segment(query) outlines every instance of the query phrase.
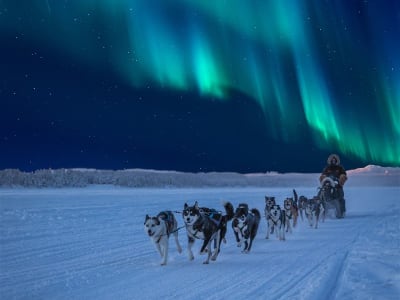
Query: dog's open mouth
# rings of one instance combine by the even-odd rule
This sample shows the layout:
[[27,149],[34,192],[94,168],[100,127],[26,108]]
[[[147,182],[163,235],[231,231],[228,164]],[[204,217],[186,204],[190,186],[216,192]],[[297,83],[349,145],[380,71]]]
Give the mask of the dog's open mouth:
[[154,232],[149,231],[148,234],[150,237],[154,235]]

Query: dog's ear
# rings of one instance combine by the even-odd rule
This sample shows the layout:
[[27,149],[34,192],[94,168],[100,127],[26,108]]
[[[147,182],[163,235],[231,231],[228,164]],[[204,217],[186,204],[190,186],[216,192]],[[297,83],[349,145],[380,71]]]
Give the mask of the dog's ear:
[[198,202],[196,201],[194,206],[197,210],[198,208]]
[[184,209],[187,209],[188,205],[186,202],[184,205]]
[[145,221],[144,223],[146,223],[147,220],[151,218],[148,216],[150,215],[146,214]]

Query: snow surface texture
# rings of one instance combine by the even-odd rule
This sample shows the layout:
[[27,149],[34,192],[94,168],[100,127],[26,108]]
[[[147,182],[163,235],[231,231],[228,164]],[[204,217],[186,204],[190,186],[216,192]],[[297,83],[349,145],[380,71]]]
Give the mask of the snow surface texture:
[[[290,233],[286,233],[286,241],[279,241],[274,235],[266,240],[266,221],[263,217],[250,254],[243,254],[236,244],[230,222],[228,226],[227,239],[217,260],[207,265],[201,264],[206,257],[198,255],[202,241],[196,240],[194,248],[195,260],[189,261],[187,255],[187,241],[185,229],[179,230],[179,239],[184,251],[179,255],[174,242],[171,238],[168,265],[160,266],[161,258],[143,229],[145,214],[155,215],[162,210],[182,211],[184,203],[192,204],[197,200],[200,205],[222,209],[222,201],[231,201],[235,207],[244,202],[264,212],[264,196],[275,196],[281,205],[286,197],[292,196],[292,187],[301,195],[311,197],[317,193],[316,186],[270,187],[180,188],[146,188],[138,189],[109,186],[92,186],[84,188],[30,189],[0,188],[0,299],[363,299],[400,299],[400,188],[398,184],[377,186],[364,174],[362,179],[351,181],[358,176],[357,172],[351,175],[344,192],[347,200],[347,216],[343,219],[329,218],[316,229],[310,227],[305,219]],[[175,213],[180,227],[184,224],[181,214]],[[291,175],[286,175],[287,181],[291,181]]]

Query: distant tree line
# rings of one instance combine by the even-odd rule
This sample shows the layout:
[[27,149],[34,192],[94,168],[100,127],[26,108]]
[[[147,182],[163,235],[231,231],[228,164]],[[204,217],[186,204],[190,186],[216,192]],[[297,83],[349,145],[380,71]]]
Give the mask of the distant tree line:
[[[215,172],[205,173],[187,173],[171,171],[160,171],[133,169],[131,170],[119,170],[115,171],[111,170],[75,169],[43,169],[32,172],[24,172],[17,169],[0,170],[0,186],[7,187],[82,187],[90,185],[112,185],[130,187],[218,187],[241,186],[281,186],[288,180],[282,181],[283,174],[279,174],[274,172],[259,174],[219,173]],[[316,174],[294,174],[295,180],[300,183],[316,185]]]
[[[295,173],[283,174],[272,172],[253,174],[243,174],[230,172],[188,173],[172,171],[161,171],[137,169],[119,170],[73,169],[42,169],[32,172],[24,172],[17,169],[0,170],[0,187],[84,187],[90,185],[111,185],[127,187],[231,187],[244,187],[248,186],[261,187],[286,187],[293,188],[301,186],[313,186],[318,187],[318,180],[319,174],[313,173],[301,174],[303,173]],[[349,179],[345,186],[381,185],[386,186],[400,186],[400,168],[385,168],[377,166],[367,172],[348,172]]]

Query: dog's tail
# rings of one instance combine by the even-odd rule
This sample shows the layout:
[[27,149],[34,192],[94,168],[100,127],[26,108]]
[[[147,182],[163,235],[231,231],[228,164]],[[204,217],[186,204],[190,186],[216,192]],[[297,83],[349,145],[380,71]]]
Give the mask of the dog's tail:
[[293,189],[294,199],[295,204],[298,206],[298,195],[295,189]]
[[261,217],[261,215],[258,209],[254,208],[252,209],[251,210],[251,211],[254,215],[258,223],[260,221]]
[[232,204],[233,203],[228,202],[224,202],[223,205],[225,209],[226,213],[227,214],[223,217],[225,217],[226,221],[229,221],[233,219],[234,215],[234,208]]
[[256,225],[254,229],[252,230],[254,230],[253,235],[255,237],[257,233],[261,217],[261,215],[258,209],[254,208],[253,209],[252,207],[251,212],[255,217],[256,221],[255,222]]

